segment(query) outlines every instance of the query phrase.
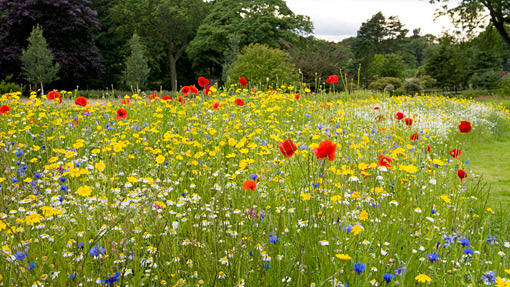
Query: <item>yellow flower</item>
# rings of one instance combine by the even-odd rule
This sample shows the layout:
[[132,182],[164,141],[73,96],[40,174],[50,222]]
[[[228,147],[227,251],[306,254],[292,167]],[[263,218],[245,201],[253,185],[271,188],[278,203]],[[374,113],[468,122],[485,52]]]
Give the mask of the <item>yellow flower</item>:
[[156,157],[156,162],[157,164],[161,164],[165,161],[165,157],[162,155],[160,155]]
[[74,152],[70,151],[66,152],[65,156],[66,158],[70,158],[74,157]]
[[444,162],[438,159],[434,159],[433,158],[432,163],[440,166],[444,165]]
[[29,225],[34,225],[36,223],[40,223],[41,218],[44,218],[39,214],[35,213],[30,215],[25,218],[25,223]]
[[356,235],[358,235],[363,229],[363,227],[359,225],[354,225],[352,228],[352,232]]
[[384,189],[383,189],[379,187],[374,187],[376,188],[372,188],[371,191],[377,194],[384,192]]
[[445,195],[441,195],[440,198],[444,200],[442,201],[444,201],[449,204],[451,203],[451,200]]
[[300,196],[301,196],[303,201],[309,200],[311,199],[311,195],[310,193],[306,193],[305,195],[305,193],[301,193]]
[[349,255],[345,254],[336,254],[335,256],[341,260],[342,261],[347,261],[352,259]]
[[360,220],[364,221],[368,219],[368,212],[367,214],[366,210],[363,210],[360,214],[359,216]]
[[337,202],[335,201],[339,201],[343,198],[339,195],[334,195],[336,196],[332,196],[331,199],[332,201]]
[[90,195],[92,192],[91,188],[88,186],[82,186],[84,187],[79,187],[77,191],[77,194],[81,196],[86,197],[90,196]]
[[424,274],[421,274],[417,276],[416,275],[415,280],[421,283],[430,282],[432,281],[430,277]]
[[496,285],[494,286],[499,287],[510,287],[510,282],[509,280],[505,278],[497,277],[496,282],[495,280]]
[[104,161],[100,161],[95,164],[95,169],[99,171],[100,171],[104,170],[106,166],[103,162]]
[[504,271],[508,274],[510,275],[510,269],[505,269]]
[[418,168],[416,166],[412,165],[400,165],[399,168],[399,170],[403,170],[409,173],[413,173],[417,172]]
[[359,192],[355,192],[351,194],[351,198],[355,199],[360,198],[360,193]]

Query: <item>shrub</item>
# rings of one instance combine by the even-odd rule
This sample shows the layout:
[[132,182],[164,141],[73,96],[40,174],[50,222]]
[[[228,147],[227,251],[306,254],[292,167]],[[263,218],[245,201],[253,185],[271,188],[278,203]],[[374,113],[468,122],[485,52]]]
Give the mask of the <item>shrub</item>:
[[404,87],[405,90],[408,95],[413,95],[422,91],[422,88],[420,80],[416,78],[409,78],[411,79],[406,79]]
[[22,92],[23,91],[23,87],[15,83],[2,81],[0,84],[0,95],[8,93],[18,92]]
[[385,77],[378,79],[374,82],[370,83],[369,88],[369,89],[382,91],[384,89],[389,85],[393,85],[395,89],[397,89],[403,86],[403,83],[401,79],[392,77]]
[[506,72],[502,73],[499,80],[498,81],[498,85],[502,90],[503,93],[510,96],[510,73]]
[[496,87],[498,82],[500,79],[501,71],[493,70],[488,70],[480,73],[476,73],[472,75],[469,81],[471,88],[478,89],[492,89]]
[[244,77],[253,85],[260,84],[265,86],[266,82],[269,86],[276,87],[280,84],[292,84],[297,78],[295,67],[291,63],[291,56],[287,53],[279,49],[275,49],[271,48],[266,45],[256,44],[251,44],[243,49],[242,53],[232,65],[227,74],[231,81],[236,82],[239,78]]

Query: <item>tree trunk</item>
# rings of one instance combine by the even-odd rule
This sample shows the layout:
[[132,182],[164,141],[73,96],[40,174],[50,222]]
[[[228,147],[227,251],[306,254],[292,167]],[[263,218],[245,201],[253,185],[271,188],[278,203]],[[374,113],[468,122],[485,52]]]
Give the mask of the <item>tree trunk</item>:
[[500,35],[509,49],[510,49],[510,36],[506,30],[505,27],[505,20],[503,16],[500,11],[496,11],[492,5],[491,1],[485,1],[482,3],[486,6],[490,13],[491,21],[496,29],[497,31]]
[[40,82],[41,88],[41,95],[44,95],[44,90],[43,81]]
[[169,60],[170,75],[171,81],[171,90],[173,91],[177,91],[177,79],[176,64],[177,60],[174,57],[173,53],[170,51],[168,52]]
[[189,45],[189,43],[185,43],[187,44],[182,45],[175,55],[174,57],[172,46],[168,48],[169,66],[170,70],[171,84],[172,91],[177,91],[178,86],[177,85],[177,78],[176,63],[177,61],[182,55]]

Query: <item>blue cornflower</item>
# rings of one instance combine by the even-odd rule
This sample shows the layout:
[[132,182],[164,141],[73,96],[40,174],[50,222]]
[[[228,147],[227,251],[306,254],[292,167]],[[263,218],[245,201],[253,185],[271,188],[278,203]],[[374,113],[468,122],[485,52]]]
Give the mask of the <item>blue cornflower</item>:
[[394,275],[390,273],[387,273],[383,275],[383,280],[384,280],[388,283],[390,283],[395,276]]
[[120,275],[120,273],[116,272],[114,276],[110,277],[109,278],[105,280],[101,280],[102,283],[106,285],[107,283],[107,286],[113,286],[114,282],[121,280],[118,278]]
[[312,185],[314,188],[318,188],[319,187],[319,183],[312,183]]
[[274,243],[275,244],[279,242],[279,238],[271,232],[271,234],[269,236],[270,243]]
[[38,179],[41,177],[41,174],[37,173],[33,175]]
[[66,192],[68,191],[68,187],[64,184],[62,184],[60,188],[62,188],[60,189]]
[[253,174],[249,177],[253,180],[255,180],[259,177],[258,176],[257,174]]
[[432,263],[436,260],[440,258],[440,255],[434,252],[430,253],[427,256],[427,257],[430,261]]
[[352,230],[352,225],[348,224],[350,225],[346,225],[348,226],[341,228],[347,232],[347,234],[351,232]]
[[397,268],[394,272],[395,275],[398,276],[403,276],[401,275],[406,273],[406,269],[405,267],[399,268],[401,267]]
[[101,246],[97,245],[93,247],[92,247],[89,252],[92,256],[98,256],[104,253],[105,251],[105,249]]
[[23,251],[17,251],[14,255],[16,259],[17,260],[21,261],[25,259],[27,257],[27,253]]
[[267,262],[263,264],[263,268],[265,269],[269,269],[270,265],[268,262]]
[[473,250],[469,248],[465,248],[464,251],[465,254],[469,256],[469,255],[473,255],[474,253],[474,251]]
[[484,281],[485,285],[494,285],[495,283],[496,278],[495,277],[495,272],[493,271],[487,271],[485,275],[484,276],[483,274],[481,279]]
[[35,267],[36,266],[34,262],[31,262],[27,264],[27,267],[31,272]]
[[78,248],[83,249],[84,247],[84,243],[83,242],[79,242],[77,245]]
[[366,268],[366,265],[362,263],[355,263],[354,265],[354,269],[357,274],[360,274],[364,272]]
[[468,246],[470,245],[470,241],[468,239],[464,238],[462,239],[461,240],[460,238],[459,243],[461,243],[462,246]]
[[487,243],[489,243],[493,245],[493,243],[494,245],[496,241],[496,237],[492,236],[488,236]]
[[15,156],[19,157],[23,155],[23,151],[19,150],[15,153]]

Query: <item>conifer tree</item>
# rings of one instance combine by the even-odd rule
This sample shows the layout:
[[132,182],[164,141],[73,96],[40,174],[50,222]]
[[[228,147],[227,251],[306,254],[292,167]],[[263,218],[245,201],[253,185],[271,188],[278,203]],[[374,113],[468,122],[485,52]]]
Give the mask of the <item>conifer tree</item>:
[[148,66],[148,61],[144,54],[142,46],[140,42],[140,38],[135,32],[129,42],[131,51],[131,55],[127,58],[126,65],[125,75],[127,83],[132,85],[136,85],[136,90],[139,94],[139,88],[144,85],[148,77],[150,70]]
[[21,59],[23,64],[22,71],[23,75],[27,77],[28,81],[35,84],[40,84],[41,94],[44,95],[44,84],[50,83],[57,78],[57,74],[59,69],[59,64],[54,62],[53,56],[51,51],[48,47],[48,44],[44,38],[42,29],[37,25],[32,31],[28,39],[28,46],[26,50],[23,50]]

